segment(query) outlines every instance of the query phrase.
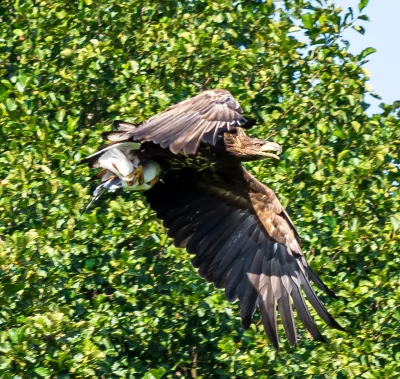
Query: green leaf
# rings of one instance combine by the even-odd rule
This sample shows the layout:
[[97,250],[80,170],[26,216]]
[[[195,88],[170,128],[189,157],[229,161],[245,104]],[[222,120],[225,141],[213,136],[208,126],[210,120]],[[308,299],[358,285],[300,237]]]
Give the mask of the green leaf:
[[372,47],[369,47],[365,49],[361,52],[360,57],[360,58],[364,58],[376,52],[376,49]]
[[66,110],[64,109],[59,110],[56,114],[55,117],[55,118],[58,122],[62,123],[66,115]]
[[19,343],[20,343],[24,336],[27,329],[28,329],[28,325],[26,325],[20,328],[14,328],[9,330],[8,333],[9,336],[11,341],[16,344]]
[[280,118],[281,117],[281,113],[279,111],[275,110],[274,110],[271,115],[272,118],[276,120]]
[[360,11],[361,11],[368,5],[369,1],[370,0],[360,0],[359,3],[359,5],[358,6]]
[[313,27],[313,19],[311,14],[310,13],[306,13],[301,16],[303,24],[306,29],[312,29]]
[[64,19],[65,18],[67,14],[64,9],[59,12],[57,12],[55,13],[57,18],[62,19]]
[[345,149],[347,150],[344,150],[338,154],[338,160],[337,158],[338,163],[344,159],[345,157],[349,155],[350,151],[351,150]]
[[27,87],[32,80],[32,77],[27,75],[23,75],[23,74],[19,76],[18,77],[18,83],[20,83],[23,87]]
[[149,370],[142,378],[143,379],[158,379],[162,378],[167,371],[165,368],[161,367],[158,368]]
[[361,128],[361,124],[357,121],[352,121],[351,124],[353,128],[357,133],[359,132]]
[[330,228],[333,229],[336,227],[337,222],[336,218],[335,218],[331,216],[326,216],[325,219],[327,222]]
[[36,230],[28,230],[24,235],[24,245],[27,246],[32,242],[38,238],[38,234]]
[[356,30],[358,32],[363,35],[365,34],[365,30],[362,26],[356,25],[351,27]]
[[355,99],[353,95],[348,95],[347,97],[351,106],[354,106],[355,104]]
[[326,133],[328,131],[328,127],[325,121],[326,120],[321,120],[317,125],[317,129],[321,131],[322,133]]
[[60,55],[63,56],[67,57],[72,55],[74,51],[72,49],[68,48],[69,49],[65,49],[60,52]]
[[222,23],[224,20],[224,15],[221,13],[219,13],[214,19],[215,22],[218,23]]
[[133,73],[137,73],[139,70],[140,69],[140,65],[138,61],[131,60],[129,61],[131,68],[131,69]]
[[6,106],[9,111],[15,111],[18,107],[18,106],[15,100],[10,98],[9,97],[6,101]]
[[391,216],[390,218],[392,225],[394,233],[400,229],[400,213],[399,215]]
[[22,36],[24,35],[24,31],[20,29],[15,29],[12,31],[14,35],[18,36]]
[[21,83],[17,82],[16,85],[17,90],[21,93],[25,92],[24,91],[24,87]]
[[364,21],[368,21],[369,23],[370,19],[367,15],[361,15],[357,18]]
[[34,371],[36,374],[43,378],[50,378],[51,374],[49,369],[44,367],[37,367],[39,368],[35,368]]
[[85,266],[85,268],[89,269],[93,268],[96,264],[96,260],[94,259],[87,259],[84,264]]
[[255,373],[253,369],[251,367],[247,369],[246,368],[245,373],[247,377],[251,377],[254,376]]

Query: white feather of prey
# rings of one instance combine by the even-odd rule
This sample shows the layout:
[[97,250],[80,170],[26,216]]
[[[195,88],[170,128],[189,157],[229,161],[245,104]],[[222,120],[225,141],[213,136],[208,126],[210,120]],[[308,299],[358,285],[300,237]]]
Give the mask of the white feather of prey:
[[135,155],[135,151],[139,150],[141,146],[141,144],[136,142],[119,142],[121,143],[111,144],[92,154],[86,157],[85,159],[89,159],[103,154],[108,150],[117,148],[125,154],[128,158],[132,157],[132,160]]
[[132,174],[134,170],[134,165],[122,151],[117,148],[112,148],[107,151],[99,157],[98,162],[101,167],[106,169],[117,175],[120,179],[125,180],[129,180],[128,176]]

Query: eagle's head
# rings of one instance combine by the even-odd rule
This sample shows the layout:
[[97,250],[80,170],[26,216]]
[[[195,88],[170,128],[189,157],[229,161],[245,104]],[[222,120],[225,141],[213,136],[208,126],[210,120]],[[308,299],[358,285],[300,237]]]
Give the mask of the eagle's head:
[[280,145],[276,143],[260,139],[247,136],[243,129],[237,128],[233,133],[224,133],[224,141],[226,149],[229,153],[244,161],[261,160],[267,158],[279,159],[279,155],[282,151]]

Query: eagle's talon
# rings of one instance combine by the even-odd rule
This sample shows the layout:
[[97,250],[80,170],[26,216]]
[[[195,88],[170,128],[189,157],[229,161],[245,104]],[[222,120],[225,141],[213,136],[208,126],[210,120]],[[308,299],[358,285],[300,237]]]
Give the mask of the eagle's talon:
[[132,176],[132,180],[127,181],[128,186],[131,186],[139,182],[139,186],[140,185],[144,184],[144,167],[141,165],[140,165],[128,176]]
[[139,165],[135,171],[138,173],[139,183],[139,185],[143,185],[145,183],[144,176],[144,167],[141,165]]
[[150,187],[152,187],[158,182],[159,178],[159,176],[156,176],[154,179],[149,182]]

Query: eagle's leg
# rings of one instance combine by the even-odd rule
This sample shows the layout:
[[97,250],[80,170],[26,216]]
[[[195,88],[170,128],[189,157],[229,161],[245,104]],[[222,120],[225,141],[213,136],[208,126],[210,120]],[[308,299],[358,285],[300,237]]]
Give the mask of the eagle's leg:
[[127,182],[130,187],[138,182],[139,182],[139,186],[140,185],[144,184],[144,168],[142,165],[138,165],[138,166],[129,176],[133,179]]

